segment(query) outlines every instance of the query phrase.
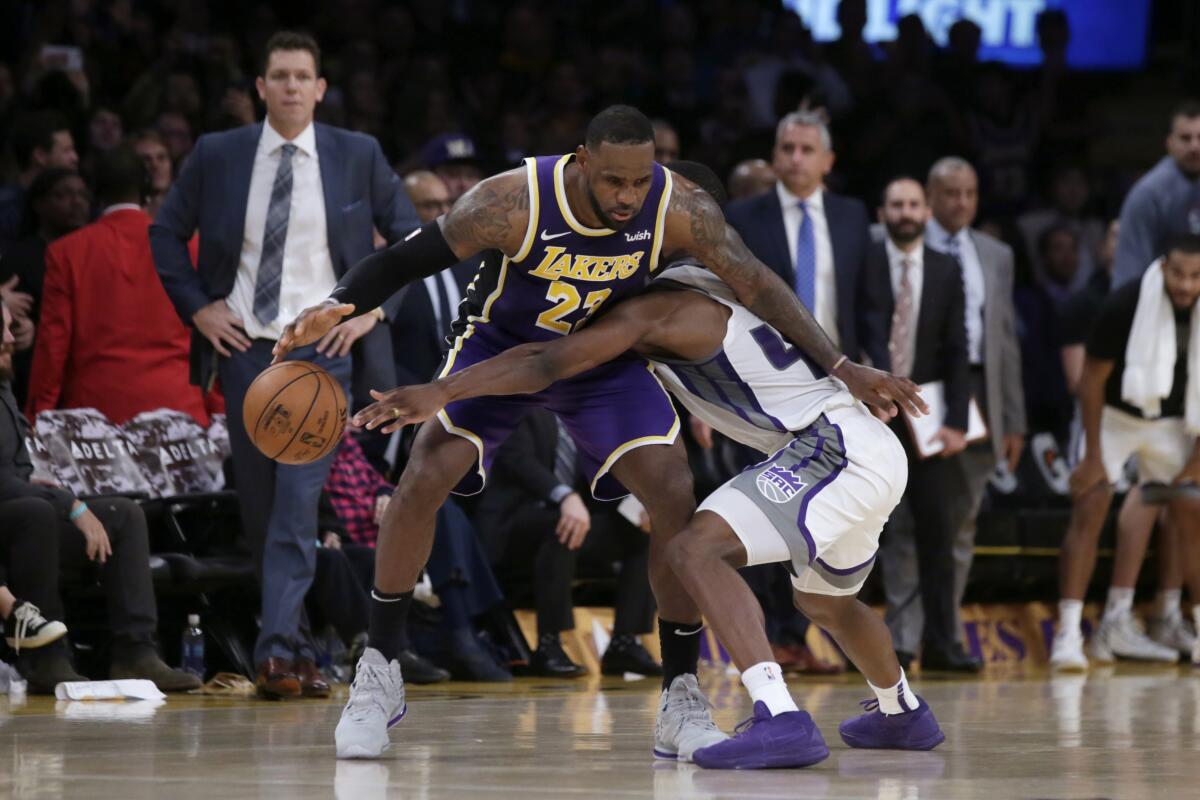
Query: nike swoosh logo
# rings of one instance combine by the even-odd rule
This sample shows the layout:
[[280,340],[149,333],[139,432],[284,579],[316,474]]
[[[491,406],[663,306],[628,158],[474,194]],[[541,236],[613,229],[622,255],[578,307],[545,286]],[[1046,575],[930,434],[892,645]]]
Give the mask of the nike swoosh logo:
[[695,630],[688,632],[678,630],[674,631],[677,636],[691,636],[695,635],[699,633],[703,630],[703,626]]
[[551,235],[546,230],[542,230],[540,238],[544,241],[548,241],[565,236],[570,234],[570,231],[555,234]]

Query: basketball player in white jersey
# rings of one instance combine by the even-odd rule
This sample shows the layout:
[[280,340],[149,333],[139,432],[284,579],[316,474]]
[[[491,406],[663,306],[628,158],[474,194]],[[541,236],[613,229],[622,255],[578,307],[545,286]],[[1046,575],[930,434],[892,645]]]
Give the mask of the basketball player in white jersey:
[[[354,423],[387,431],[428,419],[450,401],[477,396],[532,393],[633,350],[649,359],[665,385],[691,412],[726,435],[762,451],[768,458],[727,482],[702,503],[686,530],[670,544],[670,563],[735,661],[754,702],[753,722],[734,737],[695,751],[692,760],[709,768],[799,767],[827,758],[828,748],[810,716],[797,708],[772,657],[758,602],[735,569],[750,565],[782,561],[792,573],[796,605],[835,639],[868,681],[876,697],[866,713],[845,721],[838,730],[850,747],[929,750],[945,739],[929,707],[910,690],[883,620],[855,597],[873,566],[881,529],[905,490],[908,460],[894,435],[832,377],[736,301],[728,287],[704,268],[681,260],[664,271],[647,293],[619,304],[587,328],[557,340],[524,344],[433,383],[374,394],[378,402],[356,415]],[[721,182],[700,164],[671,165],[720,200]],[[904,399],[907,412],[924,413],[919,400]]]

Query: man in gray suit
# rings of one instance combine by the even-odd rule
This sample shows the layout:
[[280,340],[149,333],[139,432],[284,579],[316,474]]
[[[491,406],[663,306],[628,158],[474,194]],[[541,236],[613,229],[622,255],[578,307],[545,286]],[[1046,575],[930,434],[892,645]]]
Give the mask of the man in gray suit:
[[[953,503],[959,531],[954,544],[955,576],[955,610],[960,609],[974,550],[975,524],[986,486],[998,463],[1004,463],[1010,471],[1015,469],[1024,445],[1026,422],[1019,347],[1016,336],[1012,298],[1014,259],[1011,247],[972,227],[978,205],[978,180],[973,166],[959,157],[946,157],[933,164],[926,182],[932,215],[926,227],[926,246],[954,257],[962,268],[965,293],[965,316],[972,395],[981,408],[989,433],[986,441],[977,441],[957,456],[956,485],[946,487],[947,502]],[[889,624],[898,652],[911,654],[921,640],[923,620],[918,588],[915,548],[908,533],[909,541],[893,542],[898,556],[891,559],[886,576]],[[938,668],[974,672],[982,666],[976,658],[970,658]]]

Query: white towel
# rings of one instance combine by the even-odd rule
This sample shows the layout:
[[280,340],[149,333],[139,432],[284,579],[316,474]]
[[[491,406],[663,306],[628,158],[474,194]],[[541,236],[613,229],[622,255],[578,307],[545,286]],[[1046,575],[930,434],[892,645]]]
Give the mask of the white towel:
[[[1121,394],[1123,400],[1140,409],[1148,419],[1161,417],[1161,402],[1170,394],[1173,384],[1177,351],[1174,308],[1166,291],[1162,266],[1164,261],[1160,258],[1149,267],[1142,278],[1139,297],[1125,353],[1126,364],[1122,379]],[[1185,391],[1185,426],[1190,433],[1200,433],[1200,314],[1192,307],[1188,353],[1187,385]]]

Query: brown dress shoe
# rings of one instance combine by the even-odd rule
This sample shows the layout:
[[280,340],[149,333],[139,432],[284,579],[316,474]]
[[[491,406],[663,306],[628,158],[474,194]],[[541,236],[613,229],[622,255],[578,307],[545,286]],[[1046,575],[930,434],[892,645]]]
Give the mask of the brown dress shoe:
[[294,674],[298,677],[302,695],[311,698],[322,698],[329,697],[331,692],[330,686],[317,667],[314,661],[310,659],[301,658],[293,661],[292,665]]
[[276,700],[301,696],[301,684],[290,662],[285,659],[271,657],[259,665],[256,682],[257,690],[260,697]]
[[825,661],[816,656],[808,646],[794,644],[773,647],[773,652],[777,655],[783,655],[788,659],[786,668],[782,660],[778,662],[785,671],[794,672],[810,675],[828,675],[839,674],[845,671],[845,667],[840,664]]

